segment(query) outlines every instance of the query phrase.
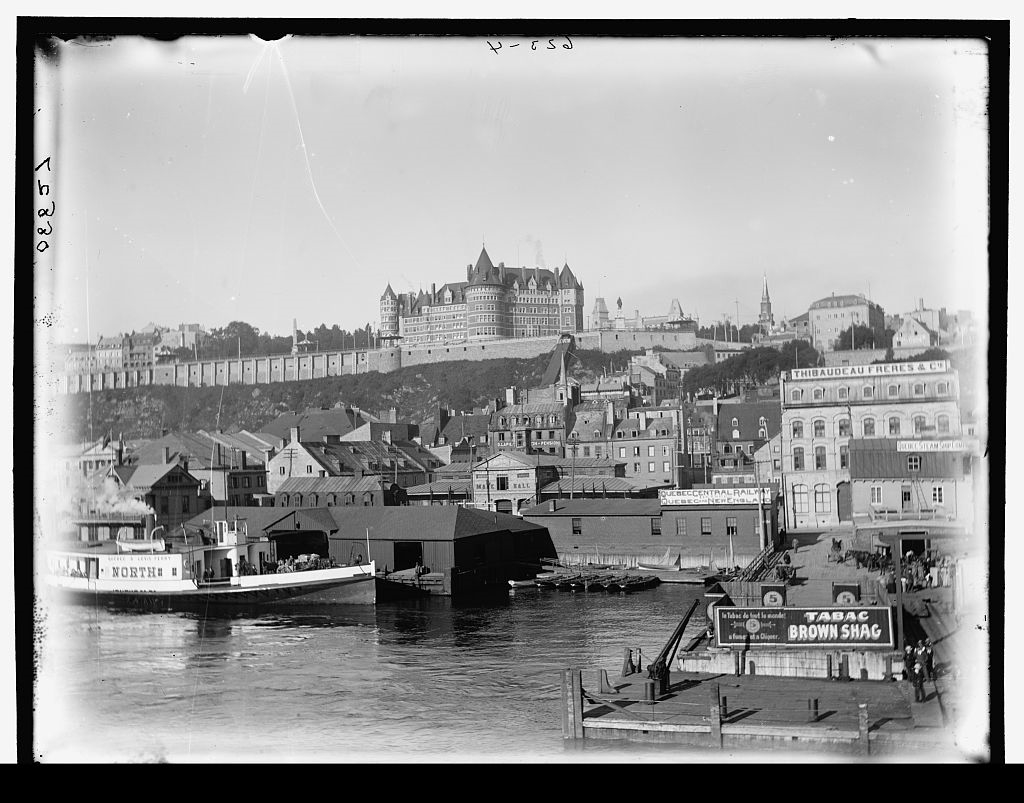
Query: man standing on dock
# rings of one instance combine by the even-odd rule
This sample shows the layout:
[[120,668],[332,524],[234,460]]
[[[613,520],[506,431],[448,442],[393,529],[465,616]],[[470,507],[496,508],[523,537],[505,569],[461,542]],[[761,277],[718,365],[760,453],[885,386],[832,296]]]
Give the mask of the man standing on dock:
[[915,694],[915,702],[926,702],[926,697],[924,687],[924,681],[925,669],[922,662],[918,661],[914,663],[912,670],[912,678]]

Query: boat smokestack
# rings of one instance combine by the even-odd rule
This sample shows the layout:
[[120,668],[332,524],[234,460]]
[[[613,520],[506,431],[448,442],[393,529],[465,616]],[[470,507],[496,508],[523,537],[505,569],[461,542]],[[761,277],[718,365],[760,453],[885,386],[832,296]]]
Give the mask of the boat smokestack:
[[148,539],[152,537],[152,534],[155,529],[155,515],[150,513],[145,515],[145,537]]

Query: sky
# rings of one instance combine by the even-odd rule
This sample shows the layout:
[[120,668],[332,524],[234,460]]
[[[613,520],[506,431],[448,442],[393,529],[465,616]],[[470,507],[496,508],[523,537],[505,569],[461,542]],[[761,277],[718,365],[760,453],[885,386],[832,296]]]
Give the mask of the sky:
[[766,275],[776,318],[796,316],[827,294],[864,293],[893,314],[924,306],[984,314],[987,286],[985,43],[965,39],[608,38],[556,36],[538,40],[503,37],[293,37],[270,43],[249,36],[198,36],[167,42],[124,36],[105,42],[61,42],[58,60],[41,66],[36,149],[52,148],[54,198],[64,212],[53,238],[53,271],[40,281],[39,293],[56,342],[94,342],[99,335],[192,321],[211,328],[241,319],[276,335],[332,323],[350,329],[379,321],[379,298],[388,282],[399,293],[462,280],[484,244],[494,263],[553,268],[567,263],[585,287],[585,317],[601,295],[611,310],[620,297],[626,314],[665,315],[673,298],[702,323],[756,320]]

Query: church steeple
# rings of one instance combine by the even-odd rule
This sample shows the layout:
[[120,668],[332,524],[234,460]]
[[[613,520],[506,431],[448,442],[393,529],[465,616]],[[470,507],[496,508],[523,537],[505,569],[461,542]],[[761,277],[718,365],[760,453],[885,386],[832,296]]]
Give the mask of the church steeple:
[[774,320],[769,293],[766,272],[763,278],[763,290],[758,321],[759,327],[766,335],[774,325]]

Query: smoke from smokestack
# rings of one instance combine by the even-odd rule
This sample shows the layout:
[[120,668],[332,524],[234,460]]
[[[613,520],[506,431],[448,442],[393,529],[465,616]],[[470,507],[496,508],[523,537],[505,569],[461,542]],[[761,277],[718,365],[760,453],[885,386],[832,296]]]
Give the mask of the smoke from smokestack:
[[132,497],[118,488],[113,478],[107,477],[104,481],[103,489],[95,499],[96,512],[103,514],[155,515],[155,510],[145,503]]

